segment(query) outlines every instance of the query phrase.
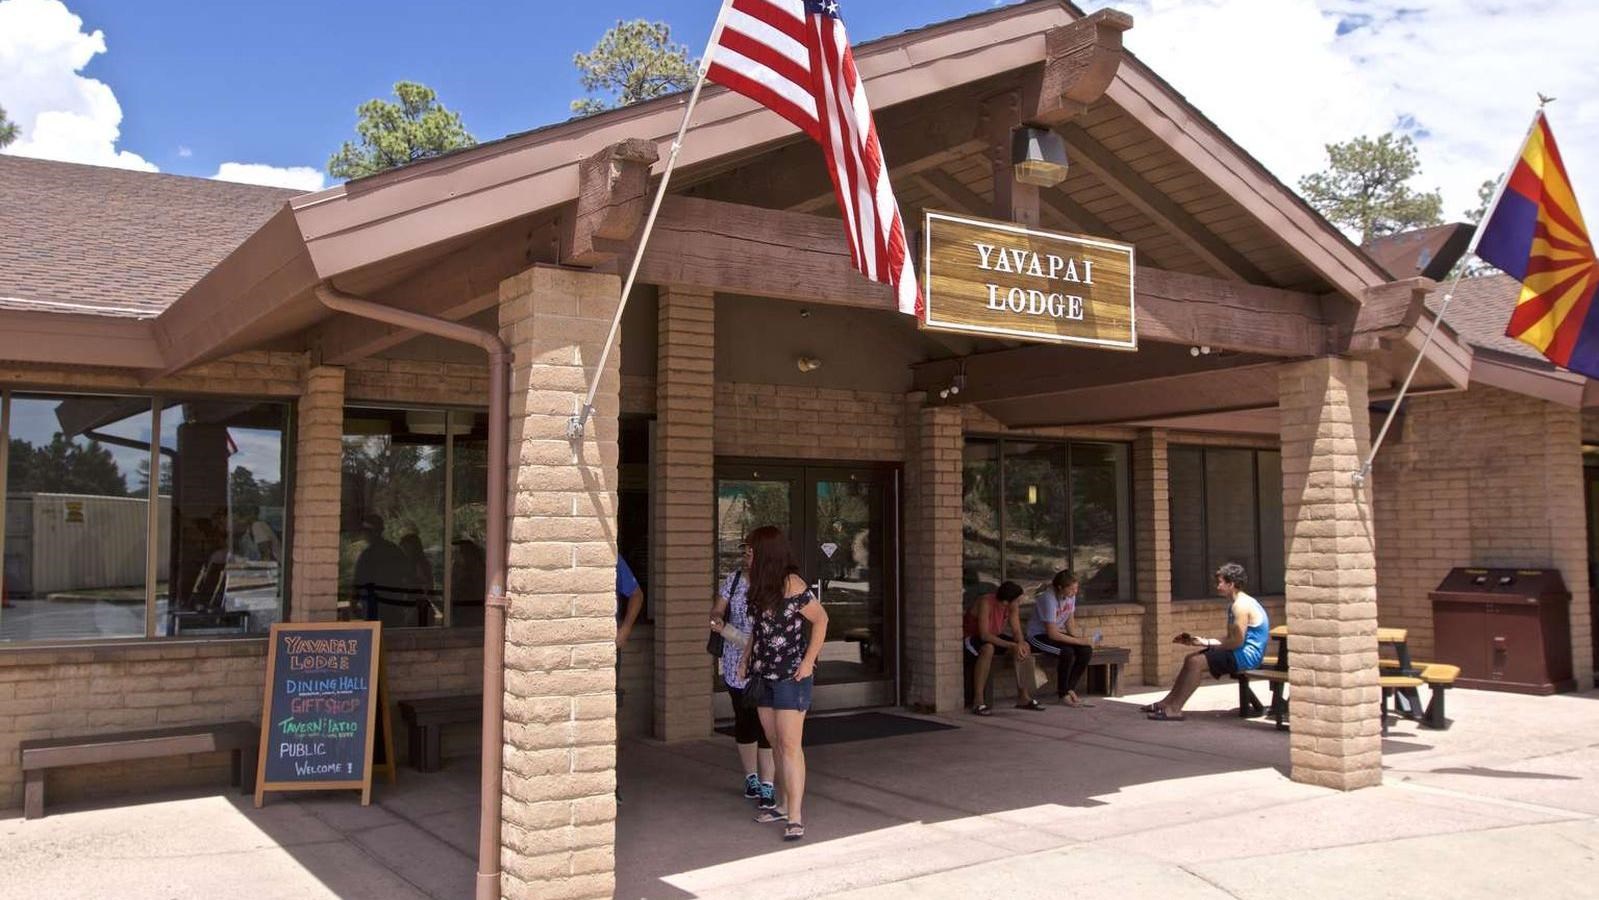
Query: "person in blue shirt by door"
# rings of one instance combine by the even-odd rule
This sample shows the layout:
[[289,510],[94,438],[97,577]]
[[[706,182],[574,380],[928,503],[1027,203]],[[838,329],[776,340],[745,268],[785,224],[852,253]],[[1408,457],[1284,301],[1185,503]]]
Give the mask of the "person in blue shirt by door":
[[1170,693],[1159,702],[1142,707],[1150,719],[1160,721],[1182,721],[1182,708],[1206,674],[1219,680],[1260,666],[1271,627],[1267,612],[1259,602],[1243,590],[1248,581],[1243,565],[1230,561],[1220,566],[1215,573],[1217,595],[1228,600],[1227,637],[1222,640],[1198,637],[1185,632],[1175,637],[1172,642],[1200,649],[1187,654]]
[[624,558],[618,554],[616,562],[616,577],[615,592],[617,597],[616,616],[618,624],[616,640],[618,651],[624,648],[644,605],[645,593]]

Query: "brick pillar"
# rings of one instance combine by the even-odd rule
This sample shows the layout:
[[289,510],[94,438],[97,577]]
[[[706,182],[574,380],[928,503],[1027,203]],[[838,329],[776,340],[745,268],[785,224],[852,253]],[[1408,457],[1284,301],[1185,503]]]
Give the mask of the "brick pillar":
[[707,615],[715,588],[714,423],[714,301],[712,293],[663,286],[659,292],[656,456],[653,462],[656,485],[652,514],[654,518],[652,556],[655,623],[654,736],[665,741],[695,740],[712,735],[712,660],[705,652]]
[[293,503],[291,617],[296,622],[333,621],[337,616],[339,568],[342,461],[342,426],[345,391],[345,369],[331,366],[314,366],[308,370],[297,408],[295,479]]
[[584,439],[575,445],[566,438],[567,421],[580,405],[619,300],[620,284],[616,276],[539,266],[500,284],[500,331],[514,352],[510,430],[511,536],[505,670],[502,889],[504,897],[610,897],[614,889],[615,759],[615,526],[620,353],[613,350]]
[[1547,403],[1542,405],[1545,412],[1545,436],[1540,442],[1548,460],[1547,492],[1540,502],[1547,504],[1550,564],[1560,571],[1572,599],[1569,609],[1572,651],[1572,670],[1578,692],[1594,688],[1593,647],[1588,560],[1587,503],[1582,454],[1582,411]]
[[1134,486],[1134,513],[1137,597],[1142,605],[1143,677],[1146,684],[1159,685],[1169,682],[1175,676],[1176,647],[1170,643],[1173,634],[1170,500],[1167,431],[1160,429],[1148,429],[1140,432],[1133,446]]
[[963,423],[959,406],[928,407],[923,393],[907,394],[906,419],[908,427],[904,533],[905,585],[904,636],[907,706],[924,711],[948,712],[960,709],[963,703],[961,640],[963,537],[962,489]]
[[1370,446],[1366,364],[1332,357],[1283,366],[1279,379],[1286,562],[1287,622],[1291,627],[1291,776],[1294,780],[1345,790],[1377,785],[1382,778],[1376,626],[1375,531],[1370,484],[1359,488],[1352,481]]

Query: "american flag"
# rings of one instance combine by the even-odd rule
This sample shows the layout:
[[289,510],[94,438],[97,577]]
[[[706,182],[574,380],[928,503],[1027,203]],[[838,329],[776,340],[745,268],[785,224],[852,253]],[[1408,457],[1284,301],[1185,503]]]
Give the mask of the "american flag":
[[867,279],[895,286],[899,311],[922,318],[924,311],[908,249],[903,221],[891,185],[868,101],[859,78],[836,0],[725,0],[707,71],[707,77],[772,109],[817,141],[824,152],[845,226],[854,265]]

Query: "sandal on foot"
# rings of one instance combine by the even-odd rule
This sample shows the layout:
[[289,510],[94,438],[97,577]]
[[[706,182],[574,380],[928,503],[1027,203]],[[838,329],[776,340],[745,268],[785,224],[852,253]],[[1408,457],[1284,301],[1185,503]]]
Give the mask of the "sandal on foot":
[[1170,715],[1164,709],[1158,708],[1147,716],[1151,721],[1162,721],[1177,722],[1182,721],[1186,718],[1181,715]]
[[971,708],[970,712],[975,715],[980,716],[989,716],[993,714],[990,706],[986,704],[980,704]]
[[1152,703],[1138,707],[1140,711],[1147,714],[1152,714],[1161,708],[1158,703]]
[[1033,711],[1043,711],[1047,708],[1035,699],[1031,699],[1025,703],[1020,703],[1016,705],[1017,709]]
[[768,824],[787,820],[787,814],[774,809],[769,810],[764,810],[754,817],[755,822],[763,824]]
[[791,822],[784,828],[783,840],[790,842],[801,840],[805,834],[805,826],[801,823],[795,822]]

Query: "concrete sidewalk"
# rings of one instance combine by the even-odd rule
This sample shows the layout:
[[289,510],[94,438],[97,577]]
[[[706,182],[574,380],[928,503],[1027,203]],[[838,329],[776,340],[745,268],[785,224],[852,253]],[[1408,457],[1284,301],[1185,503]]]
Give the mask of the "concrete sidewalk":
[[[1096,897],[1351,897],[1407,893],[1457,897],[1590,896],[1599,874],[1599,693],[1543,698],[1461,691],[1450,694],[1453,730],[1434,733],[1402,721],[1385,744],[1386,784],[1347,795],[1294,784],[1286,779],[1287,737],[1265,722],[1236,719],[1232,685],[1203,688],[1189,722],[1150,723],[1134,707],[1148,695],[1096,701],[1090,709],[948,717],[959,729],[811,748],[807,841],[785,846],[775,827],[754,824],[729,738],[669,746],[637,740],[623,747],[617,897],[787,897],[1065,895]],[[375,787],[375,806],[363,810],[344,794],[273,797],[263,811],[234,796],[167,797],[131,806],[62,806],[40,821],[0,820],[0,897],[467,897],[472,885],[477,780],[469,760],[452,760],[447,772],[427,777],[405,771],[397,788]]]

